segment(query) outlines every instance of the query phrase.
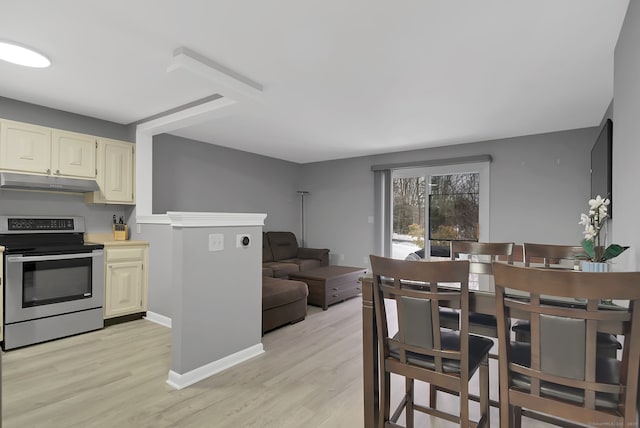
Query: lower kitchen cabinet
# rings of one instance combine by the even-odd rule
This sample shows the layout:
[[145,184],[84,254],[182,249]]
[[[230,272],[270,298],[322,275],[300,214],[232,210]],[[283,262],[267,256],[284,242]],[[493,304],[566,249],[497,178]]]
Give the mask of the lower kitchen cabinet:
[[111,246],[105,243],[105,290],[104,313],[105,319],[145,312],[147,308],[148,271],[147,266],[148,261],[148,244],[132,244]]

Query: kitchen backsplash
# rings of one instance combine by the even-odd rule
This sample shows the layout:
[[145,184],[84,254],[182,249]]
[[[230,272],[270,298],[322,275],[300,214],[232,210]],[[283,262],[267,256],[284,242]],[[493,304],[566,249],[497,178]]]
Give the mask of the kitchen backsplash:
[[84,216],[88,233],[112,233],[113,215],[127,219],[134,208],[130,206],[85,204],[83,194],[15,190],[4,189],[0,191],[0,215],[63,215]]

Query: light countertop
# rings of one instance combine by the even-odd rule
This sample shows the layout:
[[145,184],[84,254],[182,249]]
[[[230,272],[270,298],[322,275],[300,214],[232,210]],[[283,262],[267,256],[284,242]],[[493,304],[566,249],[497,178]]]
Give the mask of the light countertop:
[[115,241],[112,233],[97,234],[93,234],[87,233],[84,237],[85,242],[90,242],[102,244],[106,246],[128,246],[145,245],[149,245],[148,241],[138,240],[121,240]]

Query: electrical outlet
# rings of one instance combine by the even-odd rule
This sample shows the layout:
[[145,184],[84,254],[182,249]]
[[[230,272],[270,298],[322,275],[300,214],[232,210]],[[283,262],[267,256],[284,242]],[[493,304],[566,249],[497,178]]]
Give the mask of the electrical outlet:
[[209,251],[211,252],[224,250],[224,235],[222,234],[209,234]]

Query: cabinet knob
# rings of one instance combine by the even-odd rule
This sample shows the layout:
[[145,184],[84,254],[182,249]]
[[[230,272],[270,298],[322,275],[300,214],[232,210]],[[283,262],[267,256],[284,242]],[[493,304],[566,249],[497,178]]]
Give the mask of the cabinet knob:
[[60,172],[58,168],[55,173],[56,175],[60,175]]
[[47,169],[46,172],[46,174],[50,174],[51,173],[51,169]]

